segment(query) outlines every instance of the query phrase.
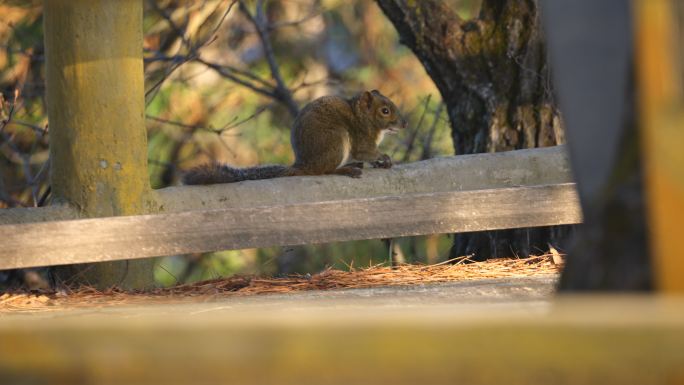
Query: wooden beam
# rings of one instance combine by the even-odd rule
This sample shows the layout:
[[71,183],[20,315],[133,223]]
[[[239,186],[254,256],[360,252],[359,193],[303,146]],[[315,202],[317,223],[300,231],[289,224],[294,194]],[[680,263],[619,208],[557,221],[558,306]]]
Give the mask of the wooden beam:
[[48,111],[50,126],[50,182],[55,201],[70,203],[79,208],[85,217],[141,214],[149,198],[150,187],[147,165],[147,140],[144,116],[144,77],[142,51],[143,41],[143,5],[139,0],[103,1],[94,3],[89,0],[45,0],[44,7]]
[[[294,177],[236,183],[201,186],[173,186],[154,191],[155,200],[150,204],[149,211],[141,214],[186,212],[184,211],[252,207],[380,197],[409,194],[502,188],[521,186],[546,185],[573,182],[566,146],[520,150],[498,153],[440,157],[427,160],[397,165],[390,170],[365,169],[360,179],[336,176]],[[40,208],[17,208],[0,210],[0,225],[39,222],[53,220],[79,219],[82,215],[73,207],[63,205]]]
[[684,381],[684,302],[642,297],[613,297],[565,299],[554,305],[550,313],[533,311],[523,316],[500,300],[489,307],[455,301],[439,306],[423,305],[432,299],[397,306],[396,299],[353,298],[352,303],[333,298],[304,301],[301,296],[280,296],[280,301],[263,296],[183,305],[162,305],[46,313],[6,315],[0,319],[0,378],[5,383],[96,384],[156,383],[315,384],[560,384],[681,385]]
[[282,245],[289,245],[460,232],[580,223],[581,215],[574,184],[567,184],[419,194],[244,208],[237,208],[139,216],[117,217],[9,225],[0,226],[0,233],[8,235],[0,239],[0,269],[35,266],[129,259],[185,253]]
[[635,2],[638,82],[640,94],[641,132],[643,139],[642,149],[645,166],[646,192],[649,226],[650,244],[653,257],[656,286],[660,291],[684,293],[684,245],[679,228],[684,212],[684,157],[680,146],[684,143],[684,93],[682,89],[682,71],[684,64],[681,45],[682,14],[684,9],[679,1],[661,0],[640,0]]
[[[139,0],[101,1],[80,0],[44,0],[44,36],[46,51],[46,78],[50,132],[50,182],[54,202],[67,203],[78,210],[80,216],[93,217],[142,214],[152,199],[147,166],[147,136],[144,117],[143,24],[143,3]],[[135,261],[131,263],[110,263],[84,267],[62,268],[54,272],[59,276],[100,286],[107,287],[115,283],[128,288],[140,288],[154,285],[152,261]]]
[[389,170],[364,169],[361,179],[336,176],[295,177],[217,185],[172,187],[156,190],[159,211],[168,212],[262,206],[377,197],[410,194],[503,188],[521,186],[546,185],[574,182],[565,145],[552,147],[510,151],[506,152],[442,157],[398,165]]

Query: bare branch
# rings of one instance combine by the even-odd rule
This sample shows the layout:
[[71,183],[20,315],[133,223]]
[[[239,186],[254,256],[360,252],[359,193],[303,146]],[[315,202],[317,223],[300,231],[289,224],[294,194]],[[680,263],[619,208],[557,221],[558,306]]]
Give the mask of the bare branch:
[[[13,101],[10,105],[8,113],[6,118],[0,121],[0,133],[4,133],[3,132],[5,128],[12,120],[14,113],[16,107],[18,103],[19,94],[19,90],[15,88],[14,92]],[[0,107],[4,113],[4,98],[0,98]]]
[[[275,28],[268,23],[263,11],[263,1],[257,1],[256,15],[252,15],[244,2],[233,0],[221,17],[219,21],[205,41],[193,44],[188,37],[184,27],[178,25],[166,12],[151,1],[152,6],[167,22],[179,37],[188,51],[188,55],[177,55],[167,56],[157,52],[154,56],[145,58],[145,62],[167,61],[173,64],[164,76],[153,85],[146,93],[146,99],[153,92],[157,91],[163,82],[178,68],[188,62],[195,62],[200,63],[213,70],[221,76],[256,93],[273,99],[285,105],[293,117],[298,114],[299,108],[292,95],[292,91],[288,88],[280,72],[270,40],[269,31]],[[215,40],[215,34],[235,4],[239,4],[240,9],[255,28],[258,35],[273,79],[275,84],[264,79],[248,71],[242,70],[232,66],[219,64],[208,61],[201,57],[200,52],[202,48]],[[311,15],[306,18],[296,22],[303,22],[317,15]]]
[[424,107],[418,122],[410,133],[410,134],[406,141],[406,150],[404,154],[403,161],[406,162],[408,161],[413,151],[414,146],[418,136],[418,133],[424,121],[425,116],[427,112],[432,95],[430,93],[425,99],[424,103]]
[[173,21],[171,17],[166,11],[166,10],[158,6],[156,0],[148,0],[147,2],[151,8],[153,8],[160,16],[165,19],[171,28],[181,40],[186,47],[190,49],[192,46],[191,42],[187,39],[185,28],[179,26]]
[[425,160],[432,157],[432,145],[435,131],[440,120],[441,115],[444,108],[445,107],[444,102],[440,102],[435,111],[433,121],[429,131],[423,143],[423,147],[421,156],[421,160]]
[[[169,15],[152,0],[148,2],[167,22],[180,38],[183,44],[190,53],[184,56],[178,55],[173,55],[174,63],[171,68],[167,70],[163,77],[156,83],[144,94],[147,99],[152,92],[156,93],[165,80],[177,69],[189,61],[199,58],[199,51],[204,47],[212,43],[216,38],[216,32],[223,23],[235,4],[237,0],[233,0],[222,15],[217,24],[205,40],[194,45],[187,37],[187,33],[184,27],[177,25]],[[153,98],[149,98],[148,102]]]
[[209,36],[213,41],[212,35],[213,36],[215,36],[218,30],[225,20],[227,16],[237,2],[239,0],[232,0],[231,4],[229,5],[217,24],[216,25]]
[[184,128],[191,130],[191,133],[197,130],[202,130],[219,134],[223,134],[227,131],[241,125],[254,118],[266,110],[266,107],[259,109],[251,115],[241,120],[237,116],[220,128],[216,128],[209,126],[195,125],[191,125],[176,121],[166,119],[150,115],[146,115],[146,119],[152,120],[160,123],[167,124]]
[[150,89],[145,92],[145,96],[148,104],[153,98],[148,97],[154,92],[156,96],[156,94],[162,85],[175,70],[179,68],[184,64],[191,59],[188,55],[183,62],[175,64],[168,69],[162,78],[157,81]]
[[256,14],[252,15],[244,1],[240,1],[240,9],[254,26],[261,41],[265,57],[269,67],[272,77],[276,83],[276,87],[273,92],[273,97],[281,102],[286,106],[293,117],[297,116],[299,111],[299,107],[295,101],[290,90],[285,83],[280,72],[271,43],[269,35],[269,30],[268,21],[264,13],[263,4],[263,0],[257,0],[256,9]]
[[[201,63],[217,72],[220,75],[257,93],[274,99],[279,100],[279,99],[276,93],[276,88],[267,88],[261,87],[240,78],[231,72],[228,67],[209,62],[199,57],[194,60]],[[262,80],[257,81],[263,84],[267,83]]]
[[[213,70],[229,71],[236,75],[243,76],[249,79],[257,82],[268,88],[275,88],[275,85],[248,71],[243,70],[233,66],[222,64],[217,64],[206,60],[198,56],[191,58],[192,61],[200,63],[208,67]],[[177,63],[182,63],[189,60],[187,55],[177,55],[167,56],[158,51],[155,51],[155,55],[144,59],[145,63],[149,63],[159,61],[165,61]],[[223,76],[222,72],[218,74]]]
[[324,11],[319,9],[304,17],[298,20],[288,21],[273,23],[268,25],[268,32],[282,28],[289,27],[297,26],[301,24],[305,23],[313,19],[322,15]]
[[192,130],[197,130],[214,131],[214,128],[198,125],[191,125],[183,123],[179,121],[174,121],[150,115],[145,115],[146,119],[154,121],[159,123],[171,125]]
[[221,129],[224,130],[231,129],[238,126],[243,124],[250,120],[254,119],[255,118],[262,113],[268,108],[265,107],[261,107],[263,108],[260,108],[255,112],[251,115],[243,119],[236,122],[230,124],[230,125],[223,128]]
[[39,126],[35,124],[31,123],[21,120],[14,119],[13,118],[12,123],[17,125],[27,127],[31,129],[38,134],[42,136],[46,134],[47,132],[47,125],[44,127]]

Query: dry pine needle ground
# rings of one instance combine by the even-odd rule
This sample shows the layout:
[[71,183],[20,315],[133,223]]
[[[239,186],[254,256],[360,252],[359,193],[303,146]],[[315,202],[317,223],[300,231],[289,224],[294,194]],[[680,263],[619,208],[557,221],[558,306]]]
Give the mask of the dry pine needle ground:
[[0,296],[0,312],[28,312],[45,311],[76,307],[96,307],[156,303],[214,300],[223,296],[283,293],[312,290],[326,290],[451,282],[481,279],[523,277],[557,274],[562,266],[561,257],[556,253],[521,259],[493,259],[482,262],[470,262],[466,257],[433,265],[403,265],[394,267],[378,266],[347,271],[329,269],[312,276],[295,275],[282,278],[272,278],[252,276],[238,276],[144,291],[124,291],[116,288],[102,291],[87,287],[72,288],[50,293],[6,293]]

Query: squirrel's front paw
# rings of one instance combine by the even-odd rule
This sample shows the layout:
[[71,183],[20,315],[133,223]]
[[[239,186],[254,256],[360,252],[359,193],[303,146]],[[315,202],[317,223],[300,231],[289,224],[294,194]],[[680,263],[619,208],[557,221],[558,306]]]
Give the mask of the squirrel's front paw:
[[372,162],[371,163],[372,166],[376,168],[383,168],[387,169],[392,167],[392,159],[386,154],[382,154],[378,159]]

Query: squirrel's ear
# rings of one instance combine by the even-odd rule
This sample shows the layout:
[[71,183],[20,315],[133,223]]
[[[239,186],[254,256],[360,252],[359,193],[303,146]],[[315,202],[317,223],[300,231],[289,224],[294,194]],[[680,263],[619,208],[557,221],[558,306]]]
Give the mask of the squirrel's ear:
[[370,93],[372,92],[364,91],[361,97],[362,102],[365,104],[366,108],[370,109],[372,106],[373,99],[373,95]]
[[371,91],[371,93],[377,95],[381,95],[379,91],[375,89]]

